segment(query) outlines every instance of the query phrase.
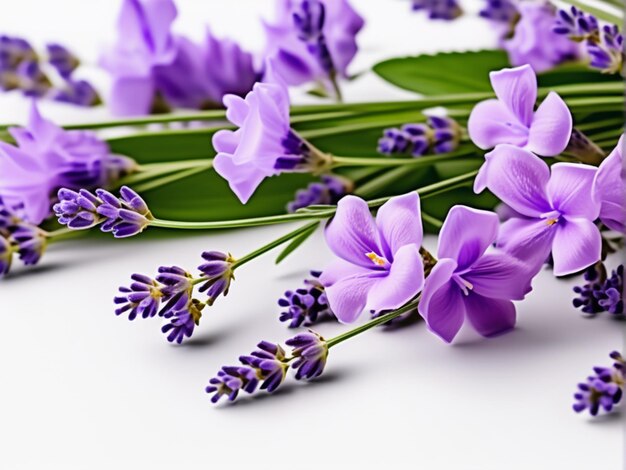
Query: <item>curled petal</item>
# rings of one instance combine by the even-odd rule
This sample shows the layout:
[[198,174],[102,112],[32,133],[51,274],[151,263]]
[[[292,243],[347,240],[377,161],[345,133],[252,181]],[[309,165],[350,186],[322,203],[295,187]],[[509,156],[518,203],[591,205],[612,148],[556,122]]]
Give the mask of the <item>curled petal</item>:
[[419,197],[416,192],[412,192],[405,195],[392,198],[379,209],[376,219],[376,224],[381,236],[381,241],[388,257],[392,259],[400,248],[406,245],[415,245],[419,247],[422,243],[423,233],[421,218]]
[[528,140],[528,128],[519,122],[517,118],[511,112],[501,101],[494,99],[479,102],[473,109],[468,120],[468,132],[470,137],[474,144],[483,149],[488,149],[504,143],[519,146],[525,146]]
[[597,169],[592,166],[580,164],[566,163],[558,163],[552,166],[552,174],[547,186],[547,191],[552,207],[567,216],[582,217],[590,220],[594,220],[598,217],[600,209],[600,204],[593,196],[593,182]]
[[531,151],[539,155],[546,156],[554,156],[559,154],[564,151],[567,146],[571,136],[572,130],[572,116],[570,111],[566,104],[559,95],[554,92],[550,92],[538,108],[532,119],[526,148]]
[[514,304],[509,300],[489,298],[478,294],[471,293],[465,299],[465,307],[467,316],[470,322],[479,334],[486,337],[490,337],[507,331],[511,329],[515,326],[516,318],[516,313]]
[[537,81],[535,73],[530,65],[524,65],[519,67],[504,69],[490,73],[490,78],[492,86],[499,100],[503,102],[513,115],[517,117],[521,124],[529,127],[532,121],[533,111],[537,96]]
[[219,152],[214,159],[213,165],[217,173],[228,181],[229,186],[242,203],[246,203],[266,176],[265,172],[252,165],[237,165],[230,156]]
[[577,219],[559,222],[552,249],[552,254],[554,261],[554,275],[559,276],[575,273],[591,265],[600,260],[601,254],[602,237],[598,229],[593,222],[585,219]]
[[249,107],[245,100],[239,96],[231,94],[223,96],[223,105],[227,108],[226,115],[227,119],[232,123],[237,126],[242,126],[249,112]]

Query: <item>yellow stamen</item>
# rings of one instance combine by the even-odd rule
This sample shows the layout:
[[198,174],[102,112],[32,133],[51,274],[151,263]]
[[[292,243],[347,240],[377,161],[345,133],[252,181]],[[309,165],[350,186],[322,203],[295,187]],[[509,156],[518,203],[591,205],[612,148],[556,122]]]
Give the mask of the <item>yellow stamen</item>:
[[555,218],[551,219],[547,219],[546,222],[548,226],[551,226],[557,223],[558,222],[558,218]]
[[375,264],[379,266],[385,266],[386,262],[386,260],[379,256],[375,253],[371,252],[366,254],[367,257]]

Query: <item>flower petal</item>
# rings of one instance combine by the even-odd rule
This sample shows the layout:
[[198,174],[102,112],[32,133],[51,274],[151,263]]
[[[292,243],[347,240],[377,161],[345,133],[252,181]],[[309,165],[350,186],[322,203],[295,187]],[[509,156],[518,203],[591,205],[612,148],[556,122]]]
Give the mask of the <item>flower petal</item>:
[[531,217],[537,217],[551,210],[546,194],[546,186],[550,178],[550,171],[548,165],[538,157],[528,151],[509,145],[499,145],[491,152],[486,155],[487,165],[485,178],[487,186],[492,193],[520,214]]
[[463,274],[463,278],[473,286],[472,291],[477,294],[493,298],[512,300],[522,300],[531,289],[530,283],[531,277],[527,266],[518,259],[505,252],[484,254],[477,262],[472,265],[471,269],[468,273]]
[[470,293],[465,299],[465,306],[468,319],[477,332],[483,336],[488,337],[502,333],[511,329],[515,326],[516,318],[516,312],[515,307],[512,302],[508,300],[488,298],[481,295]]
[[508,253],[525,263],[528,267],[530,275],[536,274],[544,263],[545,263],[552,248],[554,238],[556,234],[556,225],[550,225],[543,219],[512,218],[500,225],[497,246],[503,249]]
[[230,155],[222,153],[218,153],[214,159],[213,164],[215,171],[221,176],[228,181],[229,186],[242,203],[246,203],[266,176],[265,172],[250,164],[238,165],[234,163],[233,159]]
[[554,156],[560,154],[567,146],[571,136],[572,128],[572,116],[570,111],[566,104],[559,95],[554,92],[550,92],[538,108],[533,117],[528,138],[527,149],[539,155],[546,156]]
[[600,216],[601,221],[609,228],[623,233],[626,232],[626,183],[623,165],[623,160],[622,151],[624,143],[624,133],[615,148],[607,158],[600,164],[594,182],[594,196],[601,203]]
[[517,121],[517,119],[501,101],[492,99],[479,102],[473,109],[468,120],[468,132],[471,139],[475,145],[483,149],[488,149],[504,143],[515,145],[520,147],[526,145],[528,138],[528,128]]
[[525,65],[515,68],[506,68],[499,71],[490,72],[490,80],[496,95],[519,121],[528,128],[532,122],[534,106],[537,98],[537,81],[535,73],[530,65]]
[[338,204],[337,212],[326,228],[325,233],[326,242],[335,255],[354,264],[365,267],[374,267],[373,263],[366,255],[372,252],[381,255],[378,240],[378,232],[369,208],[364,200],[358,197],[349,195],[341,199]]
[[474,263],[497,238],[499,221],[496,213],[471,208],[464,206],[458,205],[451,208],[442,227],[439,235],[438,258],[449,258],[456,261],[460,270],[466,269]]
[[412,192],[405,195],[394,197],[384,204],[378,211],[376,219],[376,224],[380,235],[381,243],[388,259],[394,259],[397,251],[402,247],[406,245],[415,245],[419,247],[422,244],[423,232],[420,209],[420,200],[417,192]]
[[602,237],[598,229],[592,221],[582,219],[569,220],[563,221],[557,224],[558,228],[556,233],[552,250],[552,254],[554,262],[554,275],[561,276],[578,272],[600,260],[601,254]]
[[321,283],[326,287],[328,287],[346,278],[361,275],[371,274],[373,270],[353,264],[342,259],[336,259],[329,264],[323,271],[319,278]]
[[465,312],[461,290],[450,279],[457,266],[453,260],[441,258],[435,266],[426,280],[418,308],[419,313],[426,321],[430,330],[449,343],[453,340],[463,324]]
[[394,261],[387,276],[378,278],[372,287],[367,298],[367,309],[378,312],[384,310],[389,310],[396,309],[402,306],[417,295],[422,289],[424,282],[424,273],[422,261],[419,251],[419,244],[403,245],[395,254]]
[[247,102],[239,96],[231,94],[228,94],[223,97],[223,103],[226,108],[226,117],[231,123],[237,126],[242,126],[249,112],[249,108]]
[[345,278],[326,288],[325,289],[326,294],[329,305],[332,311],[342,323],[353,323],[363,311],[366,305],[368,293],[376,281],[376,278],[365,274]]
[[154,86],[151,77],[116,77],[113,81],[109,102],[112,113],[118,115],[136,115],[149,114],[154,96]]
[[552,166],[552,174],[550,180],[547,185],[547,193],[552,207],[567,216],[579,217],[583,217],[590,220],[594,220],[598,217],[600,209],[600,204],[593,196],[593,181],[595,177],[597,169],[592,166],[582,164],[566,163],[557,163]]

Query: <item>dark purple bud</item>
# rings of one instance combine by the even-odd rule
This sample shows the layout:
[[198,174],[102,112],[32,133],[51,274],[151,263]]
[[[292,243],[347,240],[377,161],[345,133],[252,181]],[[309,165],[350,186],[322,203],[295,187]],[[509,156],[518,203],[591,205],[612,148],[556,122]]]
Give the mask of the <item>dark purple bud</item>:
[[263,381],[260,388],[269,392],[273,392],[281,385],[285,378],[289,365],[286,359],[285,352],[281,346],[266,341],[262,341],[257,345],[258,349],[254,351],[248,356],[241,356],[239,359],[241,363],[254,369],[259,380]]
[[[206,303],[201,302],[196,299],[188,299],[181,308],[171,308],[164,317],[164,322],[161,329],[169,342],[174,342],[181,344],[184,338],[190,338],[194,332],[194,328],[198,325],[202,314],[201,312],[206,305]],[[180,301],[175,305],[181,305]]]
[[219,295],[227,295],[231,282],[234,278],[233,273],[233,265],[236,261],[230,254],[214,251],[202,253],[202,257],[206,262],[198,267],[206,281],[200,286],[199,291],[208,293],[208,305],[212,305]]
[[140,274],[134,274],[130,277],[134,282],[128,287],[120,287],[119,290],[122,295],[114,297],[114,303],[119,306],[114,313],[119,316],[124,313],[128,312],[128,319],[132,321],[140,315],[143,319],[157,316],[163,295],[161,291],[161,286],[158,282],[147,276]]
[[278,304],[285,309],[280,315],[279,319],[283,322],[289,322],[289,328],[296,328],[303,325],[308,326],[312,325],[322,320],[335,318],[328,303],[323,285],[317,280],[322,273],[315,271],[311,271],[312,278],[304,281],[306,287],[291,291],[286,291],[283,298],[279,299]]
[[225,366],[218,372],[216,377],[210,379],[209,384],[205,389],[206,392],[214,395],[210,398],[212,403],[217,403],[222,396],[226,396],[230,401],[234,401],[237,397],[240,390],[250,393],[254,392],[259,382],[255,370],[249,367],[233,366]]
[[353,183],[345,178],[333,175],[323,175],[320,182],[309,184],[306,189],[298,190],[295,195],[295,200],[288,203],[287,208],[287,212],[291,213],[295,212],[299,209],[313,205],[334,205],[345,195],[351,192],[353,187]]
[[412,9],[415,11],[425,11],[428,15],[430,19],[449,20],[455,19],[463,13],[459,5],[457,0],[412,0]]
[[45,232],[35,225],[25,223],[21,223],[13,226],[9,229],[11,234],[11,239],[15,245],[21,261],[26,265],[34,265],[38,263],[47,246],[47,238]]
[[325,367],[328,354],[328,346],[323,337],[312,331],[300,334],[286,341],[287,345],[293,348],[291,355],[297,358],[292,367],[297,370],[295,378],[298,380],[305,379],[311,379],[321,375]]
[[608,413],[612,411],[615,405],[621,401],[623,394],[623,389],[625,381],[625,363],[620,353],[614,350],[609,356],[616,361],[612,367],[594,367],[594,375],[588,377],[586,382],[578,383],[578,391],[574,394],[575,402],[573,406],[574,411],[579,412],[586,410],[593,416],[596,416],[599,412],[603,411]]
[[62,77],[67,79],[78,66],[80,62],[67,48],[59,44],[48,44],[46,47],[48,55],[48,61],[57,71]]
[[0,278],[4,277],[9,271],[11,267],[12,261],[13,252],[13,248],[8,238],[7,238],[0,233]]

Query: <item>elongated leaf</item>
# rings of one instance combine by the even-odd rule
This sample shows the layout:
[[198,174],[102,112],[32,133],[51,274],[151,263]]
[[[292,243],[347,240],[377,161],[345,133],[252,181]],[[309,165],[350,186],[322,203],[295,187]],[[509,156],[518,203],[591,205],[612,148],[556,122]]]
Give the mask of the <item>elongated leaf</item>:
[[320,224],[320,222],[312,223],[310,229],[304,232],[293,239],[289,244],[278,256],[275,261],[275,264],[279,264],[305,242],[316,231]]

